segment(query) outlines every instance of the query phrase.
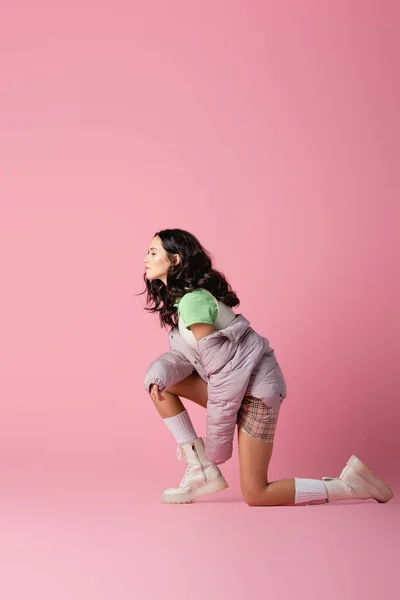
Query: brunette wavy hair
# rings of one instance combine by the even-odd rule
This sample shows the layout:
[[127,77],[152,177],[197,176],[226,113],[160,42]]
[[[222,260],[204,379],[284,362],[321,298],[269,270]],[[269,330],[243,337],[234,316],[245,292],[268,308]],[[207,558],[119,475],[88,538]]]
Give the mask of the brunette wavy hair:
[[[159,237],[171,263],[167,277],[167,286],[159,279],[149,281],[144,273],[146,289],[138,295],[147,294],[145,310],[154,313],[159,313],[161,327],[172,326],[177,326],[178,322],[177,308],[174,304],[178,298],[182,297],[185,293],[201,288],[208,290],[216,299],[231,307],[238,306],[240,301],[223,274],[213,268],[211,254],[205,249],[194,235],[187,231],[180,229],[165,229],[153,234]],[[179,254],[181,260],[179,264],[173,265],[173,254]]]

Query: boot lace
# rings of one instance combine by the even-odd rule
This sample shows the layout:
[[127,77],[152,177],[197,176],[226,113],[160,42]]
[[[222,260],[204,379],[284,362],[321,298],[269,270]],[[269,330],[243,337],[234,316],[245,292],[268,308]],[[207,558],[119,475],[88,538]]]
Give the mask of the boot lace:
[[183,449],[181,445],[178,445],[177,450],[177,457],[179,461],[181,461],[185,462],[186,460]]

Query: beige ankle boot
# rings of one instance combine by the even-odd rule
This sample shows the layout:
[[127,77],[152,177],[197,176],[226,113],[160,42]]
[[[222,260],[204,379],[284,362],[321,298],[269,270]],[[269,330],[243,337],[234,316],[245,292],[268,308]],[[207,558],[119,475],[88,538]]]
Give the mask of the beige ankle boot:
[[368,467],[359,459],[353,455],[348,461],[339,478],[322,477],[326,486],[328,494],[328,500],[333,501],[357,499],[373,499],[379,502],[384,503],[388,501],[393,497],[393,493],[390,487],[374,476]]
[[183,444],[178,446],[177,456],[179,460],[186,461],[187,467],[179,488],[169,488],[162,493],[161,503],[189,503],[200,496],[220,491],[227,488],[228,486],[218,467],[207,459],[205,455],[205,448],[202,438],[198,438],[195,442]]

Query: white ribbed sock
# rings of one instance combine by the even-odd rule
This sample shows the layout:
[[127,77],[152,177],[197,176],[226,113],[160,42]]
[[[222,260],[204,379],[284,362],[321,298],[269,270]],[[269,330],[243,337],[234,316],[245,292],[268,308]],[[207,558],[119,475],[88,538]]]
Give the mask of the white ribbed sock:
[[327,488],[322,480],[295,478],[295,504],[307,503],[311,503],[313,501],[328,502],[328,497]]
[[174,436],[178,444],[183,444],[187,443],[194,442],[198,437],[195,431],[188,413],[185,409],[184,411],[177,415],[173,417],[163,419],[168,428]]

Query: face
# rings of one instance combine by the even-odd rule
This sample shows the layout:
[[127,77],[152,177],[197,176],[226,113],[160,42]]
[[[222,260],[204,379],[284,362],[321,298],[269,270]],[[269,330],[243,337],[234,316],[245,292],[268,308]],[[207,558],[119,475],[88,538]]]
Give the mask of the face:
[[[162,245],[161,239],[156,235],[151,241],[149,245],[149,250],[147,255],[144,260],[146,271],[146,278],[150,280],[161,279],[167,286],[167,277],[168,271],[172,264],[167,255],[167,254]],[[179,254],[175,254],[174,257],[177,264],[180,260]]]

